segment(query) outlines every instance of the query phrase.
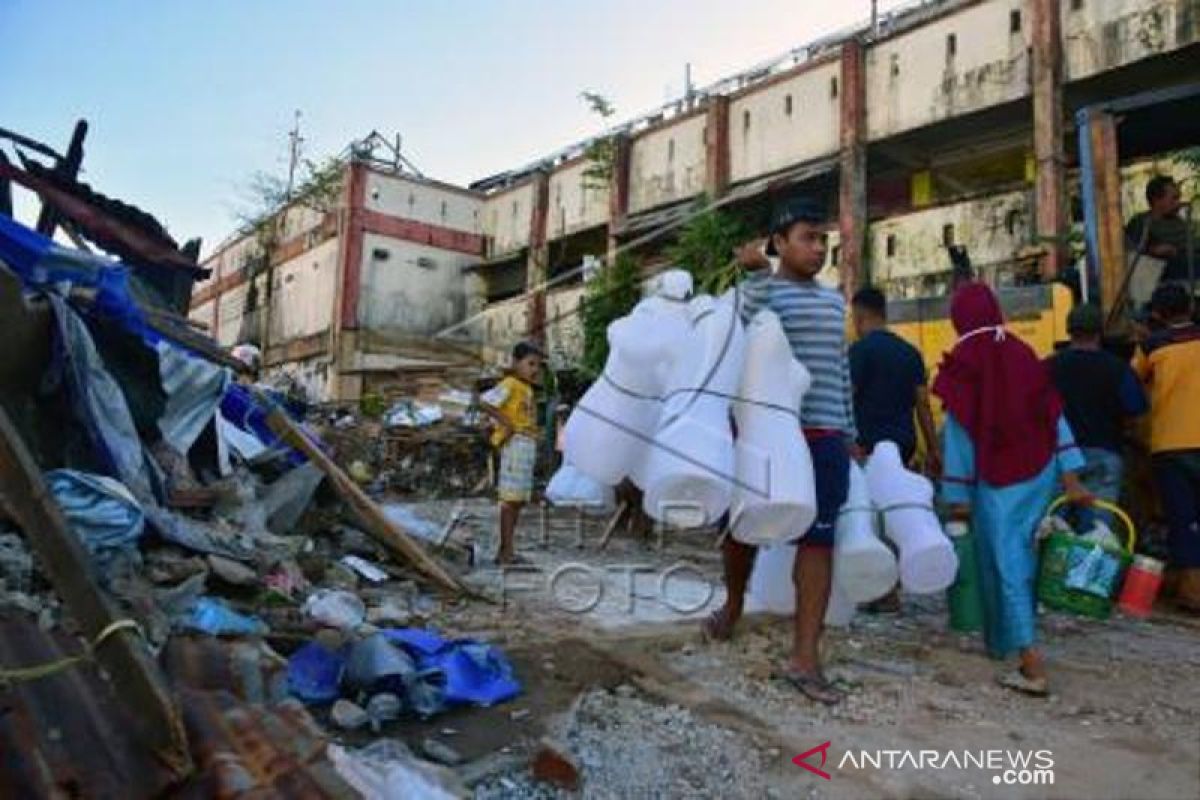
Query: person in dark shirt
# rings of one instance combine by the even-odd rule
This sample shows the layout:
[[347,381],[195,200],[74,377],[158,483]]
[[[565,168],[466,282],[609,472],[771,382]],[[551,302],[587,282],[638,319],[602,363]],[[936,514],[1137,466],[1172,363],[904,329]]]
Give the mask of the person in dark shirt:
[[1097,497],[1115,503],[1119,500],[1124,470],[1122,455],[1125,421],[1147,412],[1149,407],[1145,392],[1130,366],[1101,347],[1102,313],[1097,306],[1089,304],[1075,307],[1068,316],[1067,325],[1071,340],[1070,346],[1049,358],[1049,365],[1055,385],[1063,400],[1065,417],[1088,463],[1079,476]]
[[868,287],[858,291],[852,300],[853,319],[858,339],[849,350],[854,412],[858,433],[858,446],[868,455],[879,442],[892,441],[897,445],[906,464],[911,462],[916,451],[917,439],[914,411],[924,439],[927,473],[936,474],[940,469],[940,453],[926,385],[926,372],[919,350],[888,330],[886,298],[878,289]]
[[1191,272],[1188,261],[1187,243],[1188,237],[1188,223],[1178,215],[1182,205],[1180,189],[1171,176],[1157,175],[1148,182],[1145,195],[1150,209],[1136,215],[1126,224],[1125,235],[1130,247],[1148,255],[1166,262],[1160,281],[1165,282],[1189,281]]

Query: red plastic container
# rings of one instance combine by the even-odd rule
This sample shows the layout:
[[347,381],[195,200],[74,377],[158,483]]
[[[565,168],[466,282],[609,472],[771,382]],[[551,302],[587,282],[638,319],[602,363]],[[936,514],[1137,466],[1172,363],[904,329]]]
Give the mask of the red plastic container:
[[1125,615],[1141,618],[1149,616],[1162,583],[1164,566],[1162,562],[1146,556],[1136,556],[1127,571],[1122,589],[1118,601],[1118,607]]

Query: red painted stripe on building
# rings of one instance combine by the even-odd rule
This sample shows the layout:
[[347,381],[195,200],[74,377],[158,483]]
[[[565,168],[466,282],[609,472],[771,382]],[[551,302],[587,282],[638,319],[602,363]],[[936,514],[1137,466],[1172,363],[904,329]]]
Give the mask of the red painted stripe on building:
[[362,215],[364,230],[370,233],[387,236],[407,241],[470,255],[483,257],[484,239],[483,235],[464,232],[426,223],[418,222],[364,209]]
[[343,238],[341,245],[342,281],[339,294],[335,303],[340,301],[340,309],[335,309],[335,318],[340,320],[340,329],[354,329],[358,327],[358,309],[361,284],[361,268],[364,228],[363,217],[367,170],[364,165],[351,162],[347,190],[347,201],[345,215],[345,225],[342,231]]

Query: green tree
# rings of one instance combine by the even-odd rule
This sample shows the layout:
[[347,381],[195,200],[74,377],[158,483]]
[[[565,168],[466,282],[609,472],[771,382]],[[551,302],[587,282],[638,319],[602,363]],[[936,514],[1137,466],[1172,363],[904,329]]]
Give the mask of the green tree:
[[[707,209],[694,216],[681,230],[675,243],[666,249],[666,255],[675,266],[690,272],[697,292],[720,294],[735,282],[739,273],[733,254],[734,248],[744,243],[750,236],[744,224],[730,214],[714,209]],[[698,207],[704,207],[708,201],[702,198]]]
[[607,329],[610,323],[629,313],[641,298],[641,267],[639,261],[629,254],[620,254],[614,263],[605,267],[587,283],[580,307],[580,312],[584,338],[581,369],[591,377],[601,374],[608,355]]
[[[616,153],[616,142],[613,137],[607,136],[595,140],[589,144],[585,152],[586,166],[583,173],[585,187],[591,189],[604,189],[608,187],[615,167]],[[606,127],[608,121],[615,113],[615,106],[605,97],[595,92],[585,91],[579,95],[591,112],[599,117]]]

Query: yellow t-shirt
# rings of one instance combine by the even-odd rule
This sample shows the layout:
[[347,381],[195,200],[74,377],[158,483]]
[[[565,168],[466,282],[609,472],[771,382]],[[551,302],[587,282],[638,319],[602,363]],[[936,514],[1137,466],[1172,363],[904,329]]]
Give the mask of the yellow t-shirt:
[[[496,409],[505,420],[512,426],[514,433],[536,438],[537,430],[535,414],[534,391],[531,385],[514,376],[507,376],[494,387],[480,396],[482,402]],[[498,447],[504,443],[506,432],[498,428],[492,433],[490,441],[493,447]]]
[[1134,371],[1147,387],[1150,404],[1150,448],[1153,453],[1168,451],[1200,449],[1200,326],[1186,324],[1155,333],[1135,354],[1132,365]]

